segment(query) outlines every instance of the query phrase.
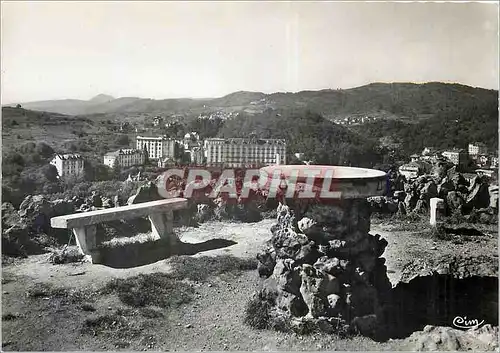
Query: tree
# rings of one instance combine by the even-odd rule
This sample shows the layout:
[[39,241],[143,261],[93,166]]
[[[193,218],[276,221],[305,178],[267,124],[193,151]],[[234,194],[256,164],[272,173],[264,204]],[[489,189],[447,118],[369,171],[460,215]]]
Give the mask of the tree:
[[143,148],[144,158],[144,165],[150,164],[149,163],[149,153],[145,144]]
[[54,165],[48,164],[42,168],[42,172],[46,179],[50,182],[56,182],[58,179],[58,173],[57,169]]
[[112,171],[112,175],[113,179],[120,179],[122,169],[117,159],[115,159],[115,161],[113,165]]
[[115,141],[116,145],[121,146],[128,146],[130,144],[130,140],[128,135],[123,134],[119,136],[118,136]]
[[42,142],[40,143],[38,143],[35,148],[35,152],[39,154],[42,158],[47,158],[51,157],[54,153],[54,150],[48,145]]

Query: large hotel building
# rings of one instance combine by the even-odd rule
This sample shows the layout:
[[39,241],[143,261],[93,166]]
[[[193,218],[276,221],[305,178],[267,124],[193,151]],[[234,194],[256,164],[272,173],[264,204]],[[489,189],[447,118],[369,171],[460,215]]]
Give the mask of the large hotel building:
[[78,154],[56,154],[50,163],[55,166],[58,172],[59,177],[65,177],[69,175],[73,175],[75,176],[80,175],[84,173],[84,160],[82,156]]
[[136,148],[139,150],[147,149],[148,153],[148,158],[157,160],[165,158],[175,158],[175,152],[176,140],[165,136],[153,137],[149,137],[137,136],[136,141]]
[[127,167],[139,165],[143,165],[145,162],[145,155],[144,150],[138,149],[121,149],[117,151],[105,154],[104,159],[104,164],[112,168],[116,164],[122,167]]
[[242,167],[254,167],[278,164],[286,164],[286,144],[285,140],[279,139],[235,138],[209,138],[204,141],[204,147],[207,166]]

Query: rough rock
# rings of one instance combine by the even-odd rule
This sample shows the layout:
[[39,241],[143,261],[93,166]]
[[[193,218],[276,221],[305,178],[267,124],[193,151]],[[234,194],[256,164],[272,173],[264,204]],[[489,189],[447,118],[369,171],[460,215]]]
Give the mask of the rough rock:
[[397,213],[398,216],[405,216],[407,213],[405,203],[400,201],[398,204],[398,208]]
[[1,209],[2,215],[2,229],[9,228],[15,225],[20,223],[20,217],[18,213],[12,204],[5,202],[4,202]]
[[428,210],[428,206],[427,202],[423,199],[419,199],[416,204],[414,210],[413,208],[413,212],[423,214],[427,212]]
[[457,191],[452,191],[447,194],[446,199],[446,204],[449,210],[450,215],[451,214],[456,213],[460,213],[462,212],[462,208],[464,204],[464,201],[460,193],[456,192]]
[[426,201],[430,200],[430,198],[433,198],[438,196],[438,192],[436,184],[431,180],[432,181],[428,181],[420,191],[420,193]]
[[488,189],[488,185],[484,183],[477,183],[467,197],[466,204],[470,207],[478,209],[488,207],[490,202],[490,197]]
[[417,203],[418,199],[417,193],[413,191],[413,192],[407,194],[407,195],[405,198],[404,202],[407,210],[413,210],[415,207]]
[[102,207],[105,208],[113,208],[114,206],[114,205],[111,199],[107,197],[102,197]]
[[29,249],[27,247],[35,245],[30,238],[30,234],[28,228],[22,225],[15,225],[5,230],[2,228],[2,254],[6,255],[26,257],[29,253]]
[[310,229],[317,224],[312,219],[305,217],[298,222],[298,227],[299,229],[302,233],[306,234],[306,231]]
[[61,200],[49,201],[42,195],[28,195],[23,201],[20,206],[18,213],[20,217],[20,222],[27,225],[28,228],[36,233],[42,233],[51,234],[55,231],[50,227],[50,219],[53,217],[74,213],[75,209],[73,202],[66,200]]
[[142,185],[137,189],[136,194],[132,196],[128,199],[127,204],[129,205],[152,201],[161,200],[164,198],[158,193],[158,189],[155,183],[150,181]]
[[354,331],[362,335],[371,337],[375,335],[377,331],[378,327],[378,323],[377,316],[373,314],[363,316],[355,317],[352,321],[351,326]]
[[480,327],[467,330],[461,330],[449,327],[432,326],[428,325],[421,331],[415,332],[409,337],[405,341],[409,349],[419,351],[454,351],[461,350],[484,351],[493,351],[498,349],[498,327],[493,327],[490,325],[485,325]]
[[90,205],[95,208],[99,208],[103,207],[103,202],[101,197],[95,190],[89,198]]
[[414,260],[407,263],[403,266],[400,281],[406,283],[417,277],[425,276],[429,276],[434,273],[450,275],[458,279],[468,278],[474,276],[485,276],[498,277],[498,261],[492,257],[486,256],[478,256],[442,255],[444,256]]
[[212,219],[213,215],[213,208],[208,204],[198,204],[197,207],[197,212],[195,216],[195,220],[199,223],[202,223]]
[[49,260],[54,264],[62,264],[78,262],[82,261],[84,259],[84,255],[82,254],[77,246],[70,246],[62,249],[63,250],[58,250],[54,251]]
[[[383,258],[379,259],[387,245],[387,241],[378,235],[369,235],[370,204],[362,200],[345,200],[340,204],[326,204],[294,205],[294,210],[289,206],[280,203],[277,210],[277,224],[271,228],[272,236],[264,250],[256,257],[259,261],[259,275],[269,277],[264,283],[274,283],[275,287],[265,284],[259,295],[264,297],[271,291],[276,291],[277,304],[271,305],[269,312],[272,327],[287,327],[298,332],[318,328],[326,332],[333,332],[346,328],[356,316],[374,315],[380,302],[377,298],[379,288],[382,294],[391,288]],[[300,222],[295,222],[296,217]]]

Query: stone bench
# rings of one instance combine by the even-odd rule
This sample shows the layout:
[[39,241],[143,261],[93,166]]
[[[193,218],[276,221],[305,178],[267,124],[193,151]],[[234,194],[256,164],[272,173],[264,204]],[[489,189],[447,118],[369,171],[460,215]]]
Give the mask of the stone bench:
[[74,235],[78,246],[81,252],[89,262],[94,262],[98,261],[99,252],[97,248],[98,244],[96,234],[97,224],[115,220],[119,220],[143,217],[148,216],[151,223],[152,233],[154,237],[165,240],[174,245],[178,240],[173,231],[173,211],[187,208],[188,200],[183,198],[172,198],[168,199],[141,203],[120,207],[111,208],[61,216],[51,218],[51,226],[54,228],[61,228],[72,229]]

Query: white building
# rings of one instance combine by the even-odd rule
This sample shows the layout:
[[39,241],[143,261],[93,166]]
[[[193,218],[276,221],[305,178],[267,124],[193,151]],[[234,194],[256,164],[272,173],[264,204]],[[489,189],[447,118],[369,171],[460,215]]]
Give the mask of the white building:
[[55,166],[58,172],[59,177],[73,176],[77,176],[83,174],[84,170],[84,160],[82,156],[78,154],[56,154],[50,163]]
[[150,137],[137,136],[136,141],[136,147],[138,150],[142,150],[146,149],[148,152],[148,158],[157,160],[167,158],[165,157],[175,158],[176,143],[175,139],[167,138],[166,136]]
[[163,121],[163,118],[159,116],[157,116],[153,118],[153,126],[157,127],[161,125],[162,125]]
[[462,149],[453,149],[451,150],[443,151],[442,156],[446,158],[451,161],[454,165],[459,166],[464,166],[467,162],[468,157],[467,152]]
[[278,164],[286,164],[286,140],[278,139],[237,138],[222,139],[224,138],[211,138],[204,141],[204,145],[206,162],[207,166],[245,167],[252,167]]
[[469,155],[474,157],[475,156],[487,154],[487,148],[485,144],[480,142],[475,142],[477,143],[469,143],[468,146],[468,153]]
[[132,149],[120,149],[120,150],[112,152],[105,154],[104,159],[104,164],[112,168],[116,163],[122,167],[129,167],[137,165],[141,165],[145,163],[145,154],[144,150]]
[[431,172],[431,165],[427,163],[422,161],[421,161],[416,162],[414,161],[403,165],[399,167],[399,173],[404,176],[408,179],[416,178],[420,175]]
[[491,159],[491,163],[490,167],[493,168],[498,168],[498,157],[492,157]]
[[203,147],[199,146],[201,147],[194,147],[189,150],[191,164],[192,163],[196,165],[201,165],[203,164],[205,159],[205,155]]
[[185,134],[183,141],[184,150],[186,151],[190,150],[195,147],[200,147],[201,145],[200,139],[198,133],[194,132],[189,133]]

